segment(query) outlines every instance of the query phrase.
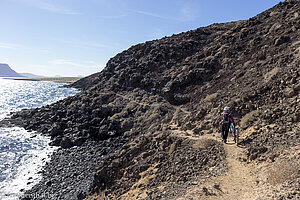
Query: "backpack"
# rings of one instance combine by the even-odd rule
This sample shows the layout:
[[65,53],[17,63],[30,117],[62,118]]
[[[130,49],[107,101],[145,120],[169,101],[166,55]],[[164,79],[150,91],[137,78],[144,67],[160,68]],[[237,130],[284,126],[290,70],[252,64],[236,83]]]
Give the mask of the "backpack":
[[229,113],[228,112],[224,112],[223,115],[223,120],[222,118],[223,124],[229,124],[230,122]]

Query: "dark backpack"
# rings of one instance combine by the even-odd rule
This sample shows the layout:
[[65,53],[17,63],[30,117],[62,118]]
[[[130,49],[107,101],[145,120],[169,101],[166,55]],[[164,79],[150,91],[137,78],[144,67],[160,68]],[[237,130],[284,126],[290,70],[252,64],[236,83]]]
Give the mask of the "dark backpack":
[[224,112],[223,115],[223,120],[222,118],[223,124],[227,124],[226,125],[230,123],[229,113]]

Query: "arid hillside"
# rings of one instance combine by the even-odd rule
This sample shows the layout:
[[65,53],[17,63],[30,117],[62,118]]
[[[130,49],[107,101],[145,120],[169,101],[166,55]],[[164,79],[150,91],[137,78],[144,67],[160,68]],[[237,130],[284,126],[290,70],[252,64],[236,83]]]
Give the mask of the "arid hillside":
[[[300,199],[299,182],[299,171],[300,161],[299,152],[300,124],[299,120],[300,110],[299,96],[300,84],[300,1],[288,0],[248,20],[213,25],[136,45],[110,59],[103,71],[75,82],[72,86],[83,89],[78,95],[70,97],[55,104],[34,110],[25,110],[13,115],[11,121],[16,124],[52,136],[52,144],[62,148],[53,155],[51,162],[47,164],[43,180],[27,193],[45,191],[60,199],[238,199]],[[219,132],[220,114],[224,106],[229,106],[240,130],[240,144],[236,147],[232,142],[222,145]],[[228,184],[236,185],[236,189],[230,188]]]

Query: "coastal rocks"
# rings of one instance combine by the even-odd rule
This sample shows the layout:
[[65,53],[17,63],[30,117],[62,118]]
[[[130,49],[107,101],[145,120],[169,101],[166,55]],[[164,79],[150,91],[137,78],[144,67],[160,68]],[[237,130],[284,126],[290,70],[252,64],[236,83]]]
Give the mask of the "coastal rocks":
[[[67,149],[59,149],[53,154],[49,163],[47,163],[42,173],[43,176],[41,181],[36,185],[32,188],[28,194],[34,193],[36,198],[42,200],[46,198],[42,194],[47,194],[49,199],[55,199],[76,200],[80,197],[81,200],[88,192],[89,186],[93,180],[94,174],[103,161],[104,155],[113,153],[117,149],[116,140],[112,140],[110,145],[111,147],[107,149],[107,144],[103,143],[87,142],[79,147],[74,147]],[[127,141],[120,138],[117,140],[121,141],[125,142]],[[22,199],[25,200],[26,198]]]
[[62,123],[63,122],[59,123],[54,123],[50,130],[49,129],[50,135],[51,136],[53,137],[54,136],[62,135],[64,130],[67,126],[66,123]]
[[72,139],[67,138],[69,137],[64,137],[60,142],[60,146],[63,148],[69,148],[73,146],[73,144],[71,140]]
[[85,142],[87,138],[81,137],[77,138],[76,138],[73,143],[75,147],[76,146],[80,146]]

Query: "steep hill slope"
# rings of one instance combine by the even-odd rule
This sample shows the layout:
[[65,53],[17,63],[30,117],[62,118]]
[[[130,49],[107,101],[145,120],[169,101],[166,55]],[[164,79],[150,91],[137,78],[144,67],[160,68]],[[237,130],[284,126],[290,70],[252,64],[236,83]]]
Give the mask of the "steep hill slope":
[[[232,174],[232,166],[247,165],[243,170],[252,176],[258,186],[251,191],[250,197],[268,199],[299,198],[299,129],[300,51],[300,1],[289,0],[281,3],[270,9],[248,20],[221,24],[217,24],[134,46],[110,59],[103,71],[74,83],[73,86],[83,88],[79,94],[49,106],[17,113],[12,116],[13,123],[53,136],[52,144],[63,147],[52,158],[51,162],[47,165],[43,180],[28,193],[48,192],[61,199],[103,198],[122,199],[172,199],[187,196],[192,199],[189,189],[194,185],[203,189],[193,196],[205,196],[216,195],[222,200],[224,193],[223,183],[213,185],[210,189],[204,183],[227,172]],[[219,117],[224,105],[230,106],[233,115],[239,123],[241,133],[240,154],[217,141],[219,132]],[[289,169],[279,176],[276,167]],[[229,158],[230,152],[234,152],[236,161]],[[224,180],[240,181],[225,176]],[[236,194],[230,197],[243,197]],[[262,186],[265,190],[259,191]]]
[[0,77],[22,77],[22,76],[10,68],[8,64],[1,64],[0,62]]

